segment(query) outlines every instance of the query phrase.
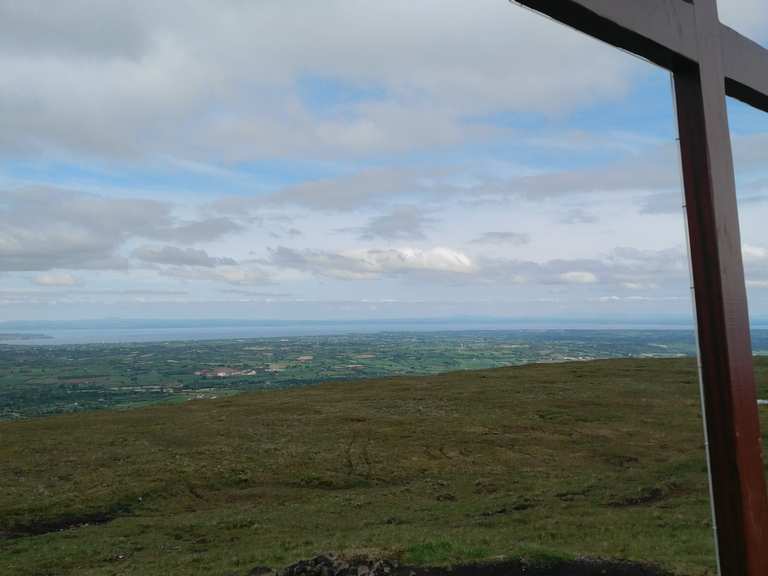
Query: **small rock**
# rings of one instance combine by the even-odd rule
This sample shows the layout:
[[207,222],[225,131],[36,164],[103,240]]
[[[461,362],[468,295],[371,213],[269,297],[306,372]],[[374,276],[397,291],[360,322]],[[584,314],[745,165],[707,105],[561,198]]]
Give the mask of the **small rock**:
[[[386,560],[376,560],[360,557],[349,560],[331,555],[321,555],[309,560],[301,561],[276,572],[276,576],[389,576],[394,572],[396,564]],[[264,576],[258,573],[253,576]]]

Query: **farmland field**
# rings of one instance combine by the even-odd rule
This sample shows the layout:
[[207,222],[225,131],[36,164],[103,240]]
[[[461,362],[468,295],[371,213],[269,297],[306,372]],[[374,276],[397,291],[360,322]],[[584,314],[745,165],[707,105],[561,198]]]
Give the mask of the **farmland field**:
[[[471,370],[532,363],[632,357],[675,357],[695,354],[693,335],[688,331],[517,330],[513,331],[470,331],[422,333],[386,333],[223,340],[67,345],[46,345],[0,344],[0,420],[12,419],[104,408],[130,408],[157,403],[221,397],[248,391],[304,386],[334,380],[440,373],[455,370]],[[768,331],[755,331],[756,346],[768,349]]]

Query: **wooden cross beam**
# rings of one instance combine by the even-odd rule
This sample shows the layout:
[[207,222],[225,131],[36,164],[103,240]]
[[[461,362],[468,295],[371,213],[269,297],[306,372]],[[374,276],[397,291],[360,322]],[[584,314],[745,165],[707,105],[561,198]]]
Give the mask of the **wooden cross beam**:
[[766,494],[736,196],[734,169],[725,98],[727,94],[768,113],[768,50],[720,23],[715,0],[514,0],[563,23],[670,70],[674,78],[696,312],[703,408],[707,441],[719,567],[723,576],[768,576],[768,500]]

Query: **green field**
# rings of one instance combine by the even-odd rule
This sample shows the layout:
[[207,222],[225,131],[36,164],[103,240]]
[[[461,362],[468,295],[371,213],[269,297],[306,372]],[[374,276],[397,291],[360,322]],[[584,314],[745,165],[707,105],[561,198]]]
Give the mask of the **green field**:
[[[245,575],[256,565],[280,566],[322,552],[364,552],[395,557],[420,565],[497,558],[601,557],[653,562],[684,575],[715,574],[695,362],[691,359],[645,360],[535,365],[429,376],[330,383],[306,388],[255,392],[236,396],[122,411],[97,411],[0,423],[0,575]],[[768,392],[768,361],[757,360],[762,397]]]
[[[0,421],[106,408],[131,408],[161,403],[177,403],[193,399],[209,399],[249,391],[305,386],[327,381],[441,373],[458,370],[474,370],[532,363],[608,358],[685,356],[696,354],[691,330],[644,331],[640,330],[560,330],[481,331],[353,334],[221,340],[40,346],[0,344]],[[758,347],[768,342],[768,332],[755,330],[753,338]]]

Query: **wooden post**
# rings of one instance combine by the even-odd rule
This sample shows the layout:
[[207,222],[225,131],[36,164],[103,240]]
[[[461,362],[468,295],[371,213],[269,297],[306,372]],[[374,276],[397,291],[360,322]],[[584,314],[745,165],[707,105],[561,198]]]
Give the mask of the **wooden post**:
[[747,299],[741,249],[734,169],[726,105],[726,92],[764,111],[768,111],[768,51],[719,22],[716,0],[516,0],[521,3],[592,36],[636,54],[673,72],[679,131],[698,334],[702,398],[720,571],[723,576],[768,576],[768,508],[753,365]]
[[768,576],[768,512],[747,303],[741,248],[734,170],[726,105],[721,46],[715,0],[696,0],[699,64],[687,66],[674,72],[674,78],[696,309],[700,361],[700,373],[720,569],[723,575]]

